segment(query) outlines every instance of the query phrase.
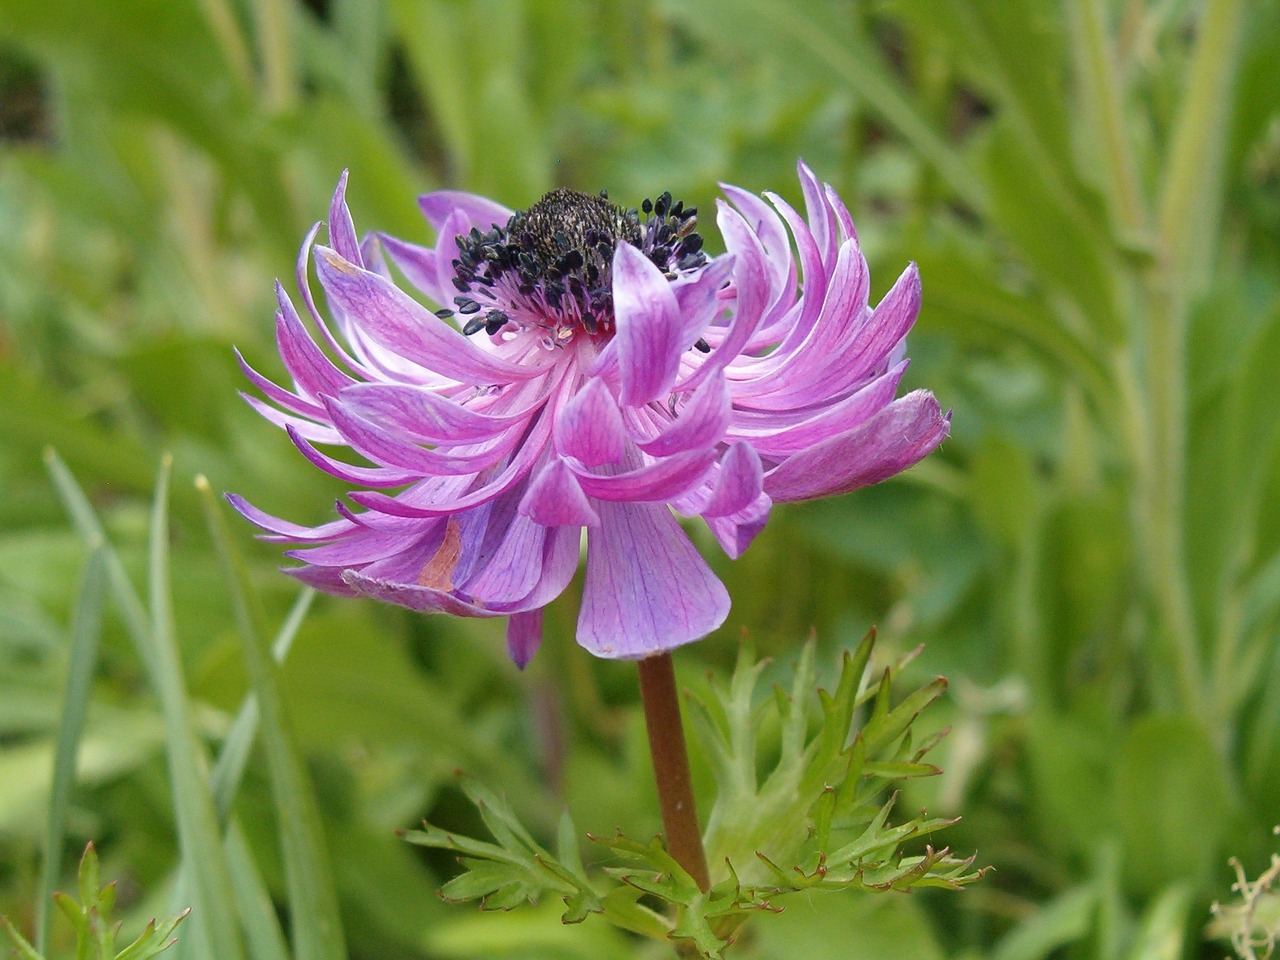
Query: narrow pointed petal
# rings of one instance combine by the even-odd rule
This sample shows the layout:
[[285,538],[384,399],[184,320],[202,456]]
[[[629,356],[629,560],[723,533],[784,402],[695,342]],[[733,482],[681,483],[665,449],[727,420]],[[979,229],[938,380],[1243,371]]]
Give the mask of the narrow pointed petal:
[[722,374],[717,371],[698,387],[673,423],[661,433],[651,440],[638,444],[641,450],[655,457],[664,457],[697,449],[709,449],[722,439],[730,422],[730,400],[727,385]]
[[531,482],[519,510],[538,523],[548,527],[563,526],[599,526],[599,516],[584,493],[574,473],[563,460],[556,458],[544,467]]
[[680,343],[681,325],[676,299],[662,273],[637,249],[626,243],[619,243],[613,260],[616,335],[615,339],[621,387],[620,402],[628,406],[635,406],[665,397],[675,382],[681,354],[690,344]]
[[541,369],[507,362],[480,350],[458,330],[442,321],[383,278],[353,265],[326,247],[317,247],[317,272],[336,309],[359,319],[360,329],[372,339],[397,355],[443,375],[464,383],[485,384],[516,381],[539,375]]
[[341,175],[331,201],[328,222],[331,247],[347,260],[359,266],[364,266],[363,260],[353,221],[345,201],[345,194],[348,178],[348,171],[344,170]]
[[724,622],[730,607],[728,593],[706,564],[665,505],[601,503],[601,527],[590,534],[585,582],[577,634],[578,642],[591,653],[609,659],[641,659],[705,637]]
[[569,402],[556,421],[554,435],[557,450],[563,455],[572,456],[589,468],[620,461],[624,453],[625,430],[618,406],[602,380],[592,377]]
[[776,501],[794,501],[844,493],[882,481],[913,465],[937,447],[948,434],[949,414],[944,415],[932,393],[915,391],[894,402],[868,421],[850,431],[831,438],[791,457],[765,475],[765,491]]
[[506,224],[514,212],[485,197],[460,191],[443,190],[427,194],[419,198],[419,207],[432,227],[439,230],[451,213],[458,211],[465,215],[472,225],[484,232],[496,225]]
[[715,452],[710,450],[696,450],[688,453],[675,455],[627,472],[612,474],[596,474],[574,469],[579,484],[588,496],[602,500],[640,502],[668,501],[684,493],[702,481],[715,460]]
[[508,653],[518,668],[523,670],[531,660],[540,647],[542,640],[542,608],[528,612],[512,614],[508,621],[506,638]]

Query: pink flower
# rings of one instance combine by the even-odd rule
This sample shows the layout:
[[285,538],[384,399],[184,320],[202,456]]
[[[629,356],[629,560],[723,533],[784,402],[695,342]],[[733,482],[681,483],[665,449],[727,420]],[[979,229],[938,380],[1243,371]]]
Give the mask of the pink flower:
[[[725,186],[716,219],[728,252],[710,259],[702,252],[695,211],[664,195],[637,211],[618,208],[606,198],[557,189],[518,214],[478,196],[446,191],[423,196],[419,204],[438,237],[433,248],[375,234],[358,243],[340,180],[328,217],[329,246],[314,245],[317,226],[304,243],[296,272],[306,322],[278,284],[277,342],[293,388],[280,387],[240,361],[267,401],[247,398],[263,415],[283,428],[308,461],[357,487],[332,521],[313,529],[269,516],[233,494],[230,501],[271,539],[296,544],[290,575],[329,593],[369,596],[419,610],[508,619],[508,650],[522,667],[541,643],[541,609],[565,589],[577,569],[586,530],[586,572],[576,639],[598,657],[640,659],[701,638],[724,623],[730,598],[673,516],[702,517],[728,555],[737,558],[764,526],[773,503],[839,494],[881,481],[913,465],[941,443],[950,421],[926,390],[894,398],[905,367],[905,338],[920,309],[920,279],[912,264],[875,308],[868,305],[869,278],[852,220],[835,192],[800,164],[806,217],[778,197]],[[311,251],[332,323],[316,308],[307,279]],[[387,260],[427,301],[446,308],[433,312],[396,285]],[[319,447],[349,447],[366,465],[333,458]]]

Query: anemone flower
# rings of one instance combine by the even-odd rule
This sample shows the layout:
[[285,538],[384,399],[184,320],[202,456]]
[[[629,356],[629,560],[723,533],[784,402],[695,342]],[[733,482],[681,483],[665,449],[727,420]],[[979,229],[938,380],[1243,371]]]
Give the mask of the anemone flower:
[[[676,520],[701,516],[725,552],[736,558],[763,528],[773,504],[840,494],[886,479],[919,461],[945,439],[950,420],[929,391],[896,394],[907,364],[904,341],[920,309],[920,277],[910,264],[878,305],[870,306],[868,270],[851,217],[836,193],[800,163],[804,217],[780,197],[725,185],[715,218],[727,252],[707,257],[694,210],[664,194],[629,210],[600,195],[555,189],[522,212],[461,192],[434,192],[419,200],[436,242],[426,247],[376,233],[358,241],[340,180],[329,211],[327,247],[308,234],[296,268],[302,313],[278,283],[277,342],[292,388],[279,386],[240,361],[266,400],[247,398],[317,467],[356,487],[331,521],[311,528],[270,516],[233,494],[231,503],[301,564],[286,571],[318,589],[463,616],[507,618],[508,652],[525,665],[540,645],[542,608],[567,588],[579,565],[585,531],[585,573],[576,640],[600,658],[644,659],[705,636],[726,620],[730,597]],[[330,320],[316,305],[308,279],[312,257]]]

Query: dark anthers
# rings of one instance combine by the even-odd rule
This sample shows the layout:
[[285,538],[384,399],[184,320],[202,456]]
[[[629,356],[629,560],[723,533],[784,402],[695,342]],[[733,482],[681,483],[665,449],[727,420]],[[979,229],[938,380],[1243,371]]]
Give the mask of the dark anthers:
[[[617,244],[625,242],[641,250],[668,279],[702,268],[707,262],[697,228],[696,208],[686,208],[666,191],[655,201],[645,199],[640,210],[624,209],[610,202],[604,190],[597,197],[558,187],[525,211],[518,211],[503,228],[495,225],[485,234],[476,229],[457,238],[459,256],[453,262],[456,313],[468,317],[462,331],[469,336],[483,330],[491,336],[512,320],[550,330],[556,342],[570,339],[579,328],[591,334],[613,328],[612,265]],[[455,311],[441,310],[439,314],[446,317]]]

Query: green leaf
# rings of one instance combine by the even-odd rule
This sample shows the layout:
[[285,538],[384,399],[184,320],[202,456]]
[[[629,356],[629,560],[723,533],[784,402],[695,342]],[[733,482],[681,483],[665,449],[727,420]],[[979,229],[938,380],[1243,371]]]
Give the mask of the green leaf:
[[296,956],[301,960],[341,960],[346,954],[340,916],[313,788],[306,772],[280,688],[276,663],[266,641],[261,610],[244,563],[235,548],[207,481],[201,476],[195,481],[205,508],[208,525],[229,586],[251,682],[258,705],[284,865]]
[[[1132,726],[1120,749],[1117,767],[1116,804],[1125,852],[1124,865],[1131,885],[1152,894],[1180,880],[1207,881],[1213,868],[1222,860],[1222,847],[1233,810],[1222,779],[1221,762],[1198,721],[1189,716],[1145,716]],[[1187,837],[1196,837],[1196,843],[1185,842]]]
[[42,881],[36,904],[36,949],[43,952],[48,944],[51,919],[49,908],[56,883],[66,831],[68,810],[75,781],[76,763],[87,714],[100,637],[104,600],[104,556],[100,547],[90,550],[77,600],[71,635],[69,670],[54,759],[53,780],[50,792]]
[[151,623],[115,552],[106,543],[103,529],[86,497],[56,455],[49,450],[45,462],[80,536],[92,547],[102,546],[109,583],[150,681],[159,696],[164,722],[165,741],[183,865],[190,879],[191,904],[200,922],[195,927],[209,938],[207,950],[220,960],[241,960],[244,955],[217,818],[204,768],[204,750],[196,732],[169,610],[168,587],[167,498],[169,463],[167,457],[159,473],[152,513],[151,544],[151,591],[154,610]]

